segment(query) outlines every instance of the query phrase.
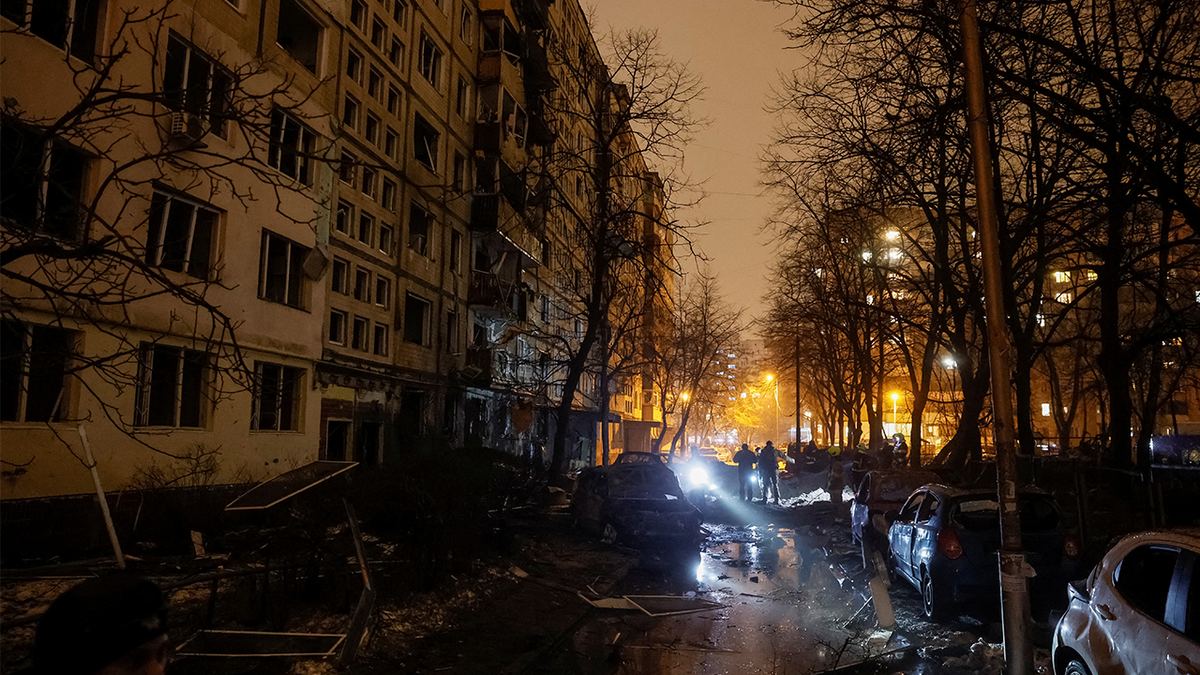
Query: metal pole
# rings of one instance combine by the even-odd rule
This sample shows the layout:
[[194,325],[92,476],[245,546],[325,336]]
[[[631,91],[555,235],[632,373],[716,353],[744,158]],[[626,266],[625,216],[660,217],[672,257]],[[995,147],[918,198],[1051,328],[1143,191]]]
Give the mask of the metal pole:
[[1031,619],[1026,573],[1029,568],[1023,555],[1016,487],[1016,467],[1013,406],[1010,381],[1009,342],[1005,321],[997,209],[993,186],[993,178],[985,92],[976,0],[959,0],[960,19],[965,65],[965,83],[968,102],[968,120],[976,184],[977,214],[980,227],[985,305],[992,389],[993,417],[1002,544],[999,554],[1002,616],[1005,658],[1008,675],[1030,675],[1034,674],[1032,650],[1029,639]]
[[125,569],[126,563],[115,528],[107,502],[106,495],[102,487],[97,467],[83,423],[77,426],[77,431],[84,449],[87,467],[90,471],[101,512],[111,544],[116,562],[119,569]]

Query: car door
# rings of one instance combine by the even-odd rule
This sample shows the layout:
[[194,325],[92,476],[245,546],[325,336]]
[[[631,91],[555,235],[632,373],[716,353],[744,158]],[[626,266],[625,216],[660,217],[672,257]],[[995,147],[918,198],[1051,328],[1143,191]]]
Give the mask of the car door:
[[871,485],[873,474],[868,473],[863,478],[858,487],[857,492],[852,504],[852,512],[851,517],[852,533],[856,536],[861,538],[870,525],[869,505]]
[[1166,651],[1164,657],[1164,671],[1170,675],[1200,675],[1200,553],[1183,549],[1180,555],[1166,610],[1166,623],[1174,630],[1168,635]]
[[1089,607],[1097,627],[1103,632],[1110,649],[1096,650],[1097,644],[1093,641],[1093,657],[1099,672],[1114,672],[1156,674],[1177,672],[1164,667],[1172,630],[1164,622],[1180,556],[1180,548],[1158,544],[1144,544],[1129,551],[1110,573],[1102,574],[1094,587]]
[[894,561],[894,568],[910,579],[915,579],[911,573],[912,533],[915,518],[925,497],[925,491],[916,491],[908,500],[902,508],[898,517],[889,530],[889,540]]
[[940,501],[934,493],[930,492],[925,495],[913,523],[912,530],[911,574],[913,579],[919,579],[922,564],[928,564],[936,549],[937,531],[935,516],[937,512]]

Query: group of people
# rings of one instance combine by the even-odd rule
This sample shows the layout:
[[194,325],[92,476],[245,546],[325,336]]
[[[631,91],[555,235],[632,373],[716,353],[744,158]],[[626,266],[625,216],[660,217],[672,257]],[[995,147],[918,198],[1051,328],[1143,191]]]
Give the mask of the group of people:
[[753,501],[755,492],[753,477],[757,471],[762,492],[762,503],[767,503],[769,494],[773,495],[774,503],[780,505],[779,488],[779,459],[788,459],[774,446],[772,441],[767,441],[765,446],[751,450],[747,444],[742,444],[741,449],[734,455],[733,460],[738,467],[740,497],[744,501]]

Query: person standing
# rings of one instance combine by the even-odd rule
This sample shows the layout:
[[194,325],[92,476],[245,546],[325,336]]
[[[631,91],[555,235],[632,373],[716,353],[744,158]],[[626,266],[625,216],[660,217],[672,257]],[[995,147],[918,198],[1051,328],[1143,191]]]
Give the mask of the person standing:
[[755,464],[758,460],[757,456],[754,451],[750,450],[748,444],[742,444],[741,449],[734,455],[733,460],[738,465],[739,490],[740,496],[743,501],[748,501],[753,499],[753,483],[752,478]]
[[778,461],[780,454],[771,441],[767,441],[760,454],[758,463],[759,475],[762,484],[763,504],[767,503],[769,491],[773,496],[774,504],[780,504],[778,481]]

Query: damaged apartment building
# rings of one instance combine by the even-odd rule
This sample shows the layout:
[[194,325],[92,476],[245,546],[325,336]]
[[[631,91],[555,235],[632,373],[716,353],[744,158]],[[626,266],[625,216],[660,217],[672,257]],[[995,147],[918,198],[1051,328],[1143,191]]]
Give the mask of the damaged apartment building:
[[[588,280],[570,213],[588,213],[596,190],[587,184],[586,132],[570,122],[617,87],[602,77],[583,87],[570,84],[580,63],[602,62],[577,0],[213,0],[140,4],[125,0],[17,1],[3,7],[4,146],[2,224],[5,252],[1,443],[4,500],[89,492],[89,463],[110,489],[260,480],[320,458],[383,466],[406,452],[485,446],[521,454],[553,435],[565,344],[585,330],[571,288]],[[594,464],[602,419],[614,426],[614,446],[643,445],[662,416],[644,379],[631,372],[616,380],[610,401],[598,401],[599,374],[588,371],[573,406],[571,463]],[[654,215],[628,224],[629,237],[662,249],[645,284],[663,286],[672,277],[669,233],[661,226],[662,185],[638,157],[636,177],[622,179]],[[549,160],[567,146],[586,163],[556,177]]]

